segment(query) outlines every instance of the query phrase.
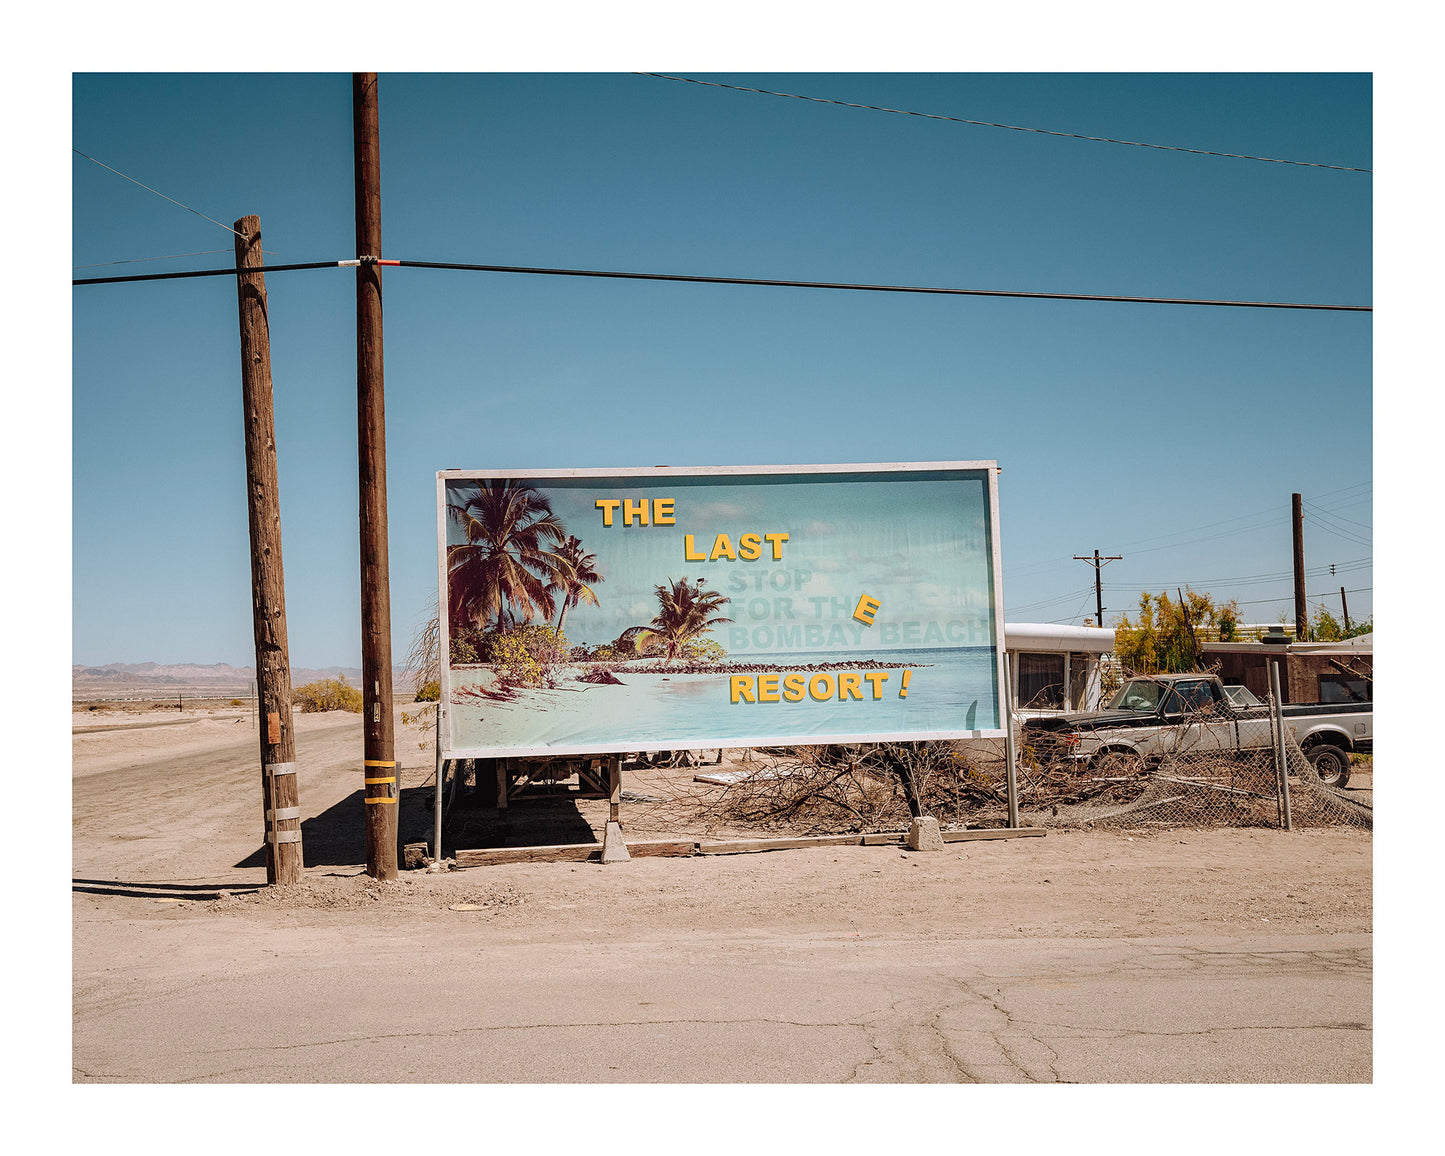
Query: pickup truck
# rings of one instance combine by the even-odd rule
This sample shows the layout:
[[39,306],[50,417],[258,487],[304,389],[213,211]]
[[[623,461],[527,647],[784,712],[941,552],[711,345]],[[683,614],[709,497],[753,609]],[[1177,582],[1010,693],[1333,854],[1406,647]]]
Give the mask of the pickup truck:
[[[1125,766],[1156,762],[1167,755],[1214,755],[1272,748],[1272,710],[1249,695],[1224,686],[1216,676],[1195,673],[1129,678],[1102,710],[1032,719],[1023,725],[1023,741],[1042,754],[1097,766],[1108,763]],[[1350,775],[1350,752],[1372,750],[1372,703],[1288,704],[1282,708],[1284,723],[1325,784],[1343,788]]]

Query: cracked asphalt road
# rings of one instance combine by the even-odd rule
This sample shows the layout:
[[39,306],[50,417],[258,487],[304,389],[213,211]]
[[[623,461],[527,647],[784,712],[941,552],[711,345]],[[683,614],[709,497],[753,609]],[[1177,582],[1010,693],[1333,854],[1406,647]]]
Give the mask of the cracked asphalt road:
[[[174,907],[156,916],[124,918],[107,928],[108,959],[91,958],[85,918],[77,928],[74,1060],[76,1082],[829,1082],[1368,1082],[1371,1078],[1371,936],[1355,934],[1137,939],[987,939],[693,931],[608,942],[515,942],[478,919],[425,917],[411,930],[377,926],[370,913],[327,914],[317,927],[283,909],[203,922]],[[95,916],[114,899],[87,895],[75,899]]]

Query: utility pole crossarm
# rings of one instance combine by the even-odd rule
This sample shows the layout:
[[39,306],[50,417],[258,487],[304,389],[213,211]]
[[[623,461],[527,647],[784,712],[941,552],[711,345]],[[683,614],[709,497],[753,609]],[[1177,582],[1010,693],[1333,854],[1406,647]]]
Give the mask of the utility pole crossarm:
[[1112,556],[1102,557],[1096,548],[1091,557],[1087,556],[1074,556],[1075,560],[1083,561],[1092,565],[1095,571],[1097,626],[1103,627],[1103,614],[1101,572],[1102,566],[1111,561],[1122,560],[1122,556]]

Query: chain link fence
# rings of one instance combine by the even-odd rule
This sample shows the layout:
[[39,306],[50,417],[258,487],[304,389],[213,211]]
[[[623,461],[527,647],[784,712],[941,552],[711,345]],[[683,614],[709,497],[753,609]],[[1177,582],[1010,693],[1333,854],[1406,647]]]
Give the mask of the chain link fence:
[[1021,821],[1041,826],[1215,827],[1346,826],[1372,827],[1372,808],[1323,781],[1318,770],[1286,726],[1283,737],[1285,775],[1279,774],[1279,736],[1270,705],[1270,716],[1223,724],[1207,715],[1190,716],[1173,726],[1160,728],[1150,758],[1107,750],[1088,760],[1073,760],[1046,736],[1021,728],[1018,765]]
[[[1021,826],[1153,828],[1202,827],[1284,827],[1288,815],[1291,826],[1372,826],[1372,807],[1325,783],[1286,727],[1284,741],[1286,776],[1278,773],[1277,737],[1271,709],[1269,717],[1240,720],[1238,738],[1225,743],[1218,721],[1202,714],[1161,730],[1147,761],[1122,751],[1106,751],[1086,760],[1072,757],[1066,746],[1015,721],[1017,799]],[[642,766],[628,777],[645,792],[629,804],[629,816],[650,826],[698,836],[725,829],[819,835],[904,829],[915,812],[934,816],[947,829],[1008,826],[1007,765],[1003,740],[778,747],[751,752],[746,768],[703,782],[690,775],[651,781]]]

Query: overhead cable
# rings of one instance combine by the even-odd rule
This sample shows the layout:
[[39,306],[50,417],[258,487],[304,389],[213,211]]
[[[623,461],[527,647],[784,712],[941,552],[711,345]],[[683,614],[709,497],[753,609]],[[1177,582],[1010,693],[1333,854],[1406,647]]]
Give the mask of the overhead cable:
[[248,240],[244,236],[233,228],[202,213],[115,169],[78,149],[71,148],[76,154],[125,179],[202,218],[243,239]]
[[1352,172],[1371,173],[1371,169],[1216,151],[1080,134],[906,110],[888,107],[829,99],[650,72],[639,72],[634,75],[645,76],[722,89],[796,99],[817,103],[870,110],[984,127],[989,127],[1089,141],[1188,153]]
[[[425,261],[366,258],[355,260],[313,262],[255,268],[247,271],[266,273],[368,264],[442,270],[654,281],[942,295],[1226,307],[1372,312],[1372,306],[1154,297],[976,289],[690,275]],[[234,268],[185,272],[76,279],[73,286],[237,274]]]

